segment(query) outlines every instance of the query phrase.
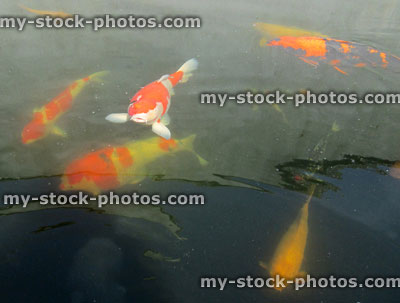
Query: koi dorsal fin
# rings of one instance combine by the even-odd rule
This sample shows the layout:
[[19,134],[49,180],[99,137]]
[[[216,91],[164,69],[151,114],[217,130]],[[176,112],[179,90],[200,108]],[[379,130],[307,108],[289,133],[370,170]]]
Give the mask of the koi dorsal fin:
[[170,75],[166,74],[166,75],[161,76],[159,80],[157,81],[160,82],[161,82],[168,79]]

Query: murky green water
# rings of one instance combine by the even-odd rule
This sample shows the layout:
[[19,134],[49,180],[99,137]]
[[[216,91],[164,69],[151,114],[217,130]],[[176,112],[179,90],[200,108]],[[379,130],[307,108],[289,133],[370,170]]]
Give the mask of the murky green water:
[[[283,291],[227,288],[223,291],[200,288],[200,277],[209,276],[234,278],[247,275],[266,276],[258,261],[271,259],[280,240],[301,209],[311,185],[316,183],[316,191],[310,203],[307,244],[302,267],[308,274],[318,277],[333,275],[340,277],[394,277],[399,275],[399,207],[400,181],[387,174],[389,169],[400,156],[399,105],[310,105],[297,108],[289,104],[280,107],[281,113],[270,105],[257,106],[228,104],[224,107],[200,104],[199,94],[205,92],[271,91],[277,89],[291,93],[303,90],[365,93],[370,92],[394,92],[398,89],[399,71],[379,68],[353,68],[346,77],[326,64],[315,68],[276,48],[259,47],[260,34],[252,26],[257,21],[297,27],[320,32],[334,38],[365,44],[391,54],[400,55],[398,1],[189,1],[79,1],[59,2],[42,0],[23,2],[27,6],[39,9],[62,11],[90,16],[112,14],[201,16],[202,29],[138,30],[40,30],[29,27],[23,31],[0,29],[0,85],[1,107],[0,174],[1,194],[40,194],[59,191],[60,178],[71,161],[98,149],[147,139],[154,136],[150,127],[133,124],[111,124],[104,119],[109,113],[125,111],[131,98],[140,88],[163,75],[174,71],[192,56],[199,60],[199,68],[188,82],[176,87],[169,113],[171,117],[169,128],[176,140],[195,134],[194,150],[209,162],[203,167],[191,152],[182,152],[159,158],[146,167],[146,178],[138,183],[117,188],[116,192],[124,193],[136,191],[147,194],[200,193],[206,195],[206,205],[177,207],[108,207],[103,210],[66,208],[48,209],[34,205],[29,209],[2,208],[0,219],[0,289],[3,302],[398,302],[398,289],[312,289]],[[21,131],[32,118],[33,111],[49,102],[74,81],[102,70],[111,71],[100,83],[90,83],[77,98],[71,109],[56,124],[67,133],[67,137],[52,135],[29,145],[21,144]],[[13,1],[4,1],[0,5],[1,15],[32,16]],[[336,120],[339,131],[332,131],[331,127]]]

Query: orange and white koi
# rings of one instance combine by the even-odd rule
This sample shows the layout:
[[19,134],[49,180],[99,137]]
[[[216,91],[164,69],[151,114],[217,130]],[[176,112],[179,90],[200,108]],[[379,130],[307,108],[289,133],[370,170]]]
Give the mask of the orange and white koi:
[[179,68],[178,71],[170,75],[164,75],[158,80],[147,85],[138,91],[133,97],[130,102],[127,113],[117,113],[111,114],[106,117],[107,120],[114,123],[124,123],[130,120],[134,122],[148,125],[152,125],[152,131],[158,135],[166,139],[170,139],[171,135],[170,130],[165,126],[169,124],[170,120],[168,115],[168,111],[170,107],[171,96],[174,94],[173,87],[179,83],[183,83],[187,81],[192,74],[193,71],[197,69],[198,63],[196,59],[190,59]]
[[33,13],[37,15],[42,15],[54,17],[66,18],[73,17],[73,15],[71,14],[60,11],[49,11],[33,9],[25,6],[21,4],[19,4],[19,7],[29,12]]
[[147,165],[164,156],[183,151],[190,151],[195,155],[201,165],[206,165],[207,161],[205,160],[194,151],[193,145],[196,135],[192,135],[181,140],[167,139],[157,137],[153,137],[145,140],[129,142],[121,146],[113,147],[107,147],[87,154],[82,157],[75,160],[66,167],[60,187],[63,190],[83,190],[96,195],[104,191],[115,189],[127,184],[135,184],[146,178],[147,174]]
[[65,132],[56,126],[55,123],[61,116],[71,108],[74,100],[88,83],[92,81],[101,81],[101,77],[109,72],[103,71],[101,72],[95,73],[85,78],[75,81],[70,85],[60,94],[45,105],[38,109],[35,109],[33,113],[33,119],[26,125],[22,131],[22,143],[27,144],[32,143],[47,136],[50,133],[63,136],[66,136]]
[[324,62],[330,65],[342,74],[348,74],[342,67],[356,67],[358,68],[368,66],[375,67],[379,66],[383,68],[389,67],[396,70],[400,70],[400,58],[396,56],[378,50],[372,47],[358,43],[334,39],[315,36],[304,36],[300,37],[294,36],[283,36],[265,43],[265,45],[284,49],[293,54],[303,61],[313,66],[318,66],[320,62]]

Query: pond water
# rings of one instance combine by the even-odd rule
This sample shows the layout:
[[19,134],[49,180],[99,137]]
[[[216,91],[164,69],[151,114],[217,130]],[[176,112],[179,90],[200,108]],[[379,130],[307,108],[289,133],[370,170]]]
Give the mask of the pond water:
[[[295,221],[309,196],[308,231],[301,270],[314,277],[398,277],[400,270],[399,206],[400,182],[392,168],[400,157],[399,105],[304,105],[296,108],[291,102],[278,106],[227,103],[224,107],[200,103],[200,93],[212,92],[234,94],[245,91],[281,91],[292,94],[308,89],[315,92],[388,93],[398,90],[400,66],[346,67],[346,76],[328,64],[313,65],[298,59],[297,53],[277,47],[267,47],[261,42],[278,38],[258,31],[254,23],[266,23],[303,29],[375,49],[387,54],[400,55],[400,4],[395,0],[373,1],[275,1],[185,1],[133,0],[53,2],[49,0],[26,1],[22,4],[31,8],[80,14],[87,17],[103,15],[200,16],[203,24],[199,29],[84,29],[36,29],[31,26],[20,32],[14,29],[0,29],[0,105],[0,192],[3,204],[5,194],[23,194],[74,193],[61,187],[65,173],[74,161],[96,151],[133,144],[130,152],[135,153],[134,168],[125,171],[127,181],[99,192],[158,194],[204,194],[206,205],[190,206],[108,206],[101,210],[92,205],[84,207],[43,207],[31,202],[28,208],[3,206],[0,210],[0,287],[2,302],[355,302],[398,302],[399,289],[331,288],[287,289],[283,290],[239,288],[229,285],[224,290],[200,288],[200,277],[267,277],[269,273],[258,264],[271,262],[282,238]],[[192,149],[173,150],[166,155],[154,157],[152,139],[160,140],[150,127],[133,123],[113,124],[104,119],[110,113],[125,112],[133,95],[145,85],[175,71],[189,58],[196,58],[200,65],[188,82],[176,85],[169,112],[171,137],[178,141],[196,134]],[[23,144],[20,134],[37,112],[77,80],[101,71],[109,71],[94,81],[88,81],[73,101],[71,108],[57,120],[56,128],[35,142]],[[36,16],[8,0],[0,3],[1,16]],[[101,160],[83,168],[102,174]],[[92,191],[85,186],[74,190]]]

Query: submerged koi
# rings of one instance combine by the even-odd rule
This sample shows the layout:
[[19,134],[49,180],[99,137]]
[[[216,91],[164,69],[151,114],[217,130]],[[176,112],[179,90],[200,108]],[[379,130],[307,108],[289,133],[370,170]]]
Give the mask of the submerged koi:
[[[300,271],[301,266],[303,262],[305,248],[306,246],[308,234],[308,214],[309,204],[313,196],[316,186],[317,185],[313,184],[306,202],[301,209],[297,218],[292,224],[282,238],[276,250],[269,266],[263,262],[259,262],[260,266],[269,272],[271,277],[275,277],[279,275],[287,280],[291,280],[297,277],[306,275],[305,273]],[[276,287],[275,289],[282,291],[283,288]]]
[[208,163],[193,150],[193,145],[196,135],[192,135],[181,140],[168,140],[158,137],[153,137],[149,139],[138,141],[133,141],[121,146],[104,148],[87,154],[68,165],[64,173],[60,187],[63,190],[84,190],[96,195],[101,192],[117,188],[127,184],[135,184],[146,178],[146,166],[162,156],[182,151],[190,151],[196,156],[202,166]]
[[109,72],[103,71],[101,72],[95,73],[85,78],[76,81],[70,85],[60,94],[45,105],[38,109],[35,109],[33,113],[33,119],[24,128],[22,132],[22,143],[27,144],[32,143],[47,136],[50,132],[57,135],[66,136],[65,132],[56,126],[55,123],[63,114],[69,110],[73,103],[73,101],[90,81],[100,81],[101,77]]
[[296,36],[283,36],[265,43],[265,45],[282,48],[290,52],[303,61],[313,66],[318,66],[320,62],[324,62],[330,65],[342,74],[348,74],[342,67],[363,67],[368,66],[375,67],[379,66],[383,68],[390,66],[400,65],[400,58],[396,56],[383,52],[377,50],[369,46],[357,43],[341,40],[312,36],[294,37]]
[[60,11],[49,11],[32,9],[21,4],[19,4],[19,7],[29,12],[39,15],[47,15],[53,17],[57,17],[64,18],[73,17],[73,15],[71,14]]
[[170,106],[170,98],[174,93],[173,88],[176,84],[186,82],[192,74],[193,71],[197,69],[198,63],[196,59],[190,59],[179,68],[178,71],[170,75],[163,75],[160,79],[145,86],[136,93],[131,100],[127,113],[117,113],[111,114],[106,117],[107,120],[114,123],[124,123],[130,120],[140,124],[152,125],[152,131],[158,135],[166,139],[170,139],[171,135],[170,131],[166,126],[171,121],[168,115],[168,111]]

